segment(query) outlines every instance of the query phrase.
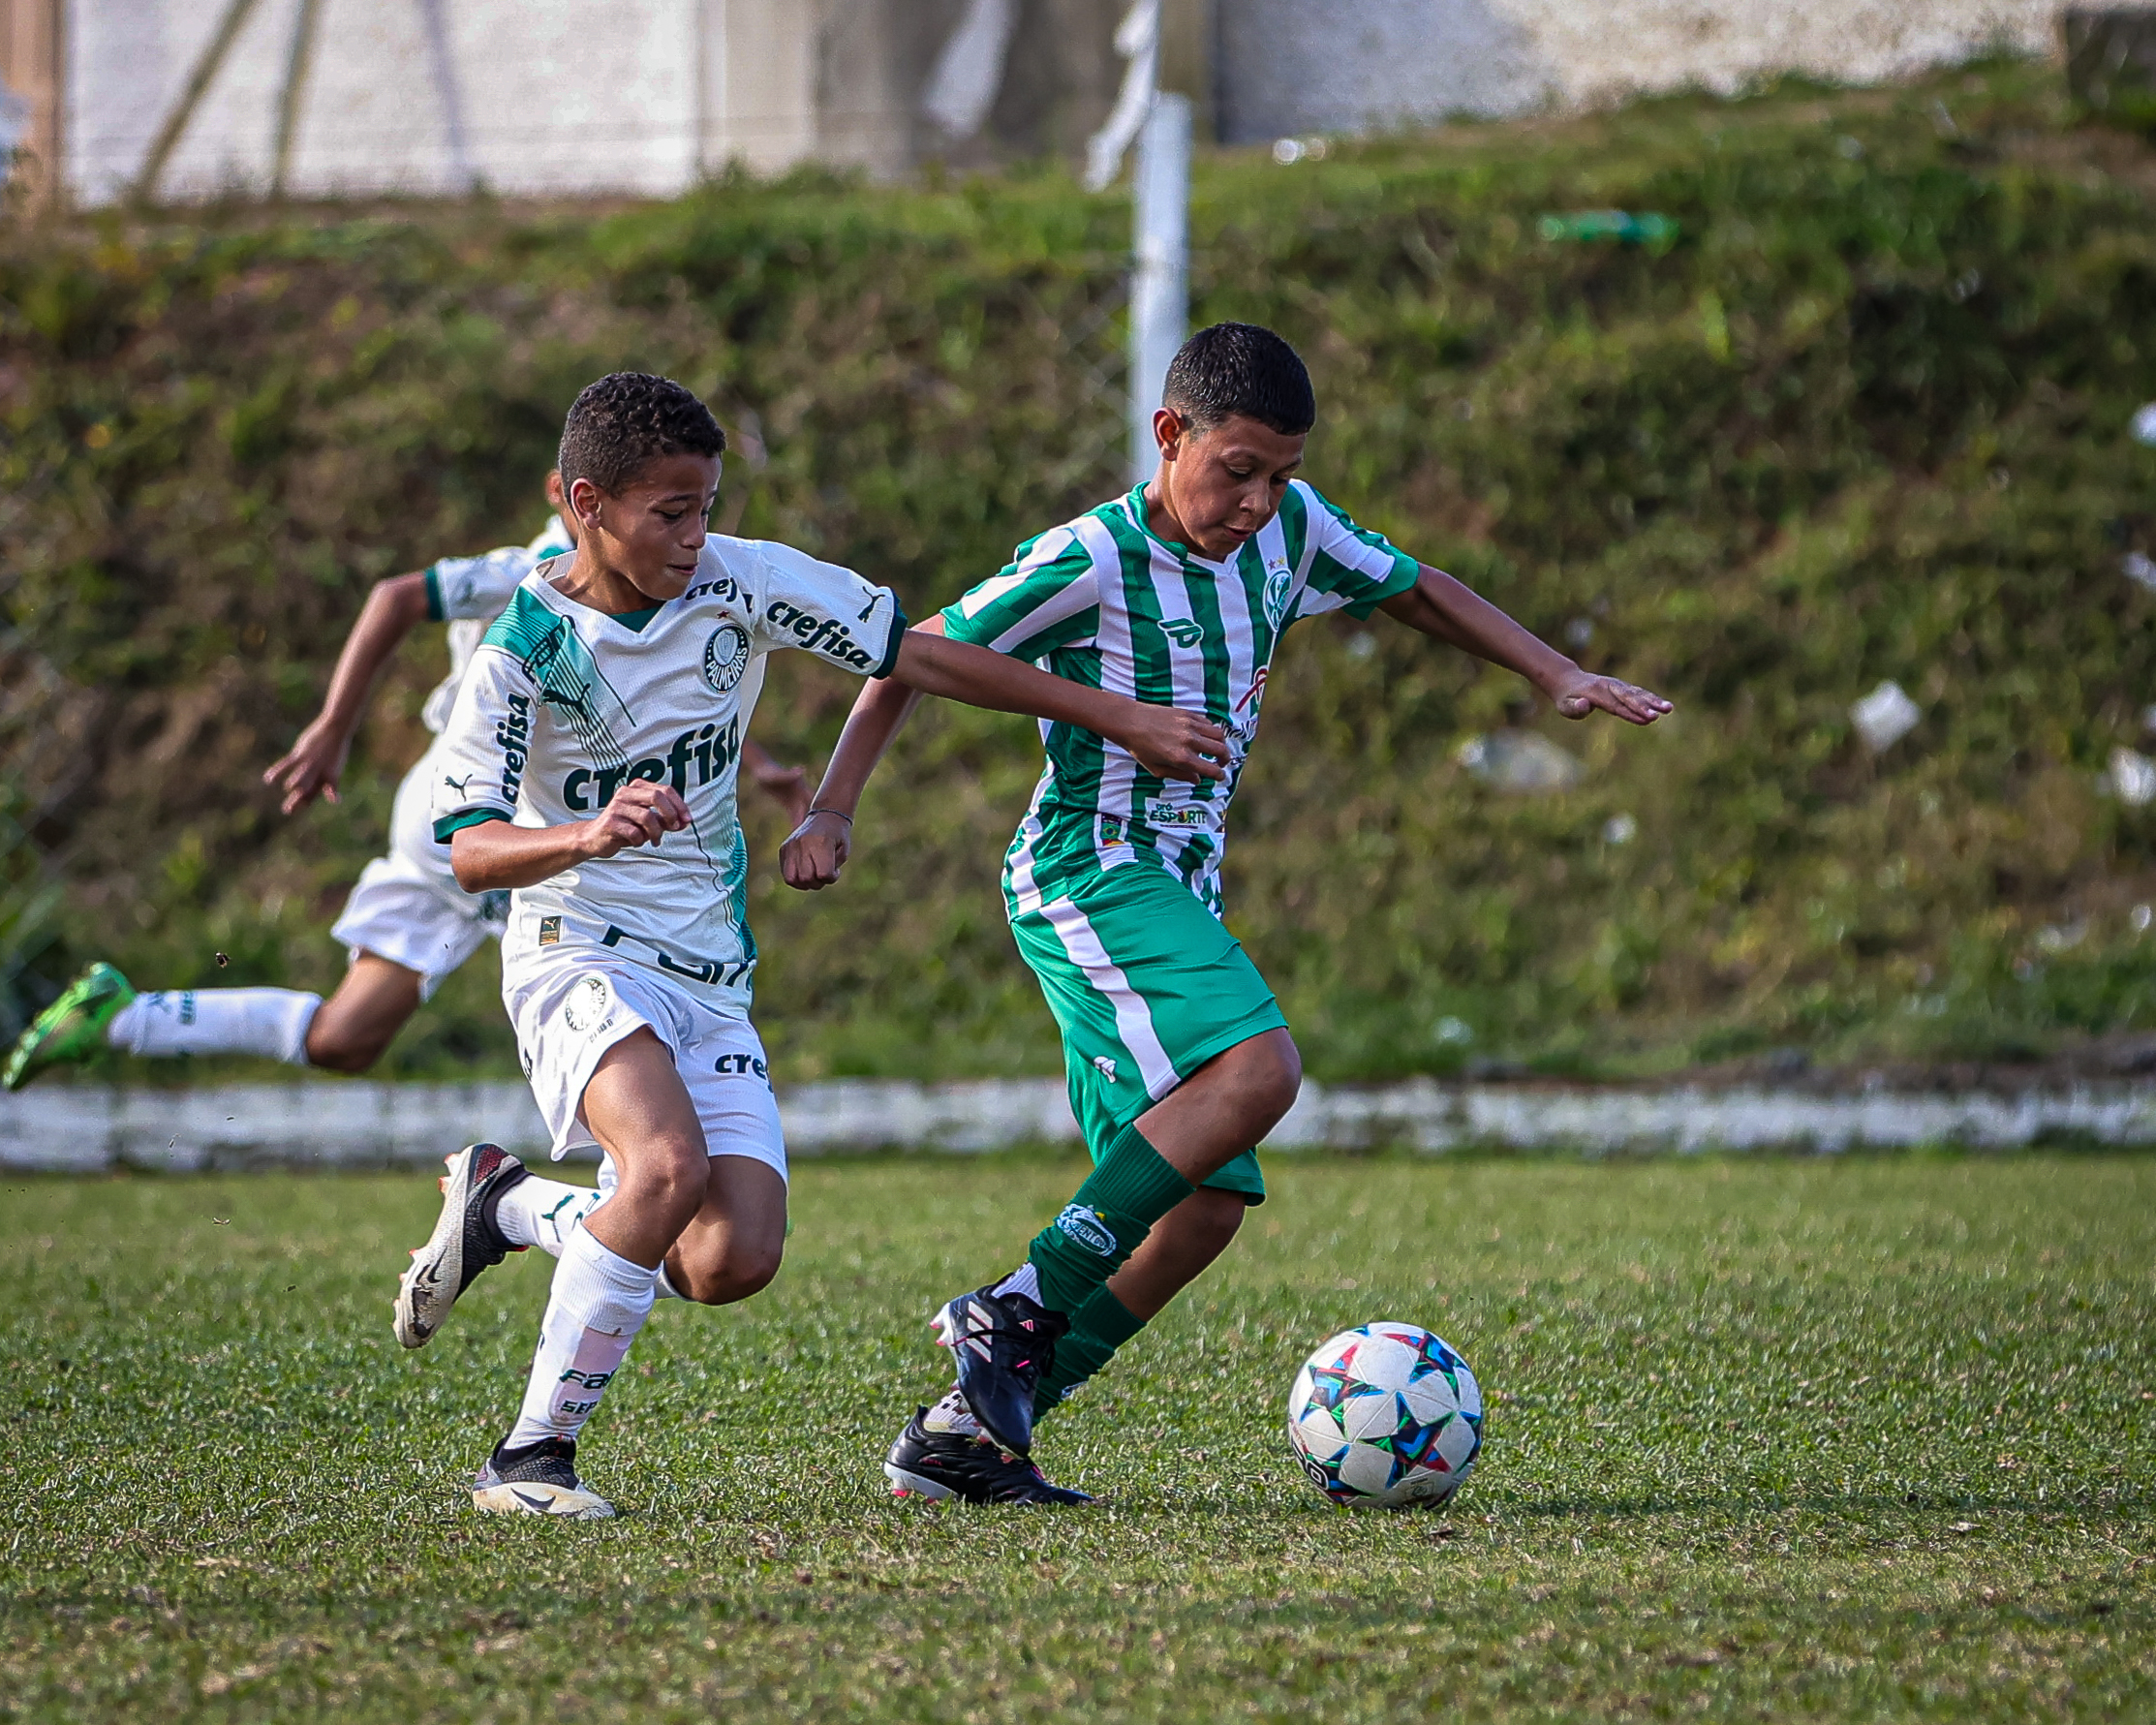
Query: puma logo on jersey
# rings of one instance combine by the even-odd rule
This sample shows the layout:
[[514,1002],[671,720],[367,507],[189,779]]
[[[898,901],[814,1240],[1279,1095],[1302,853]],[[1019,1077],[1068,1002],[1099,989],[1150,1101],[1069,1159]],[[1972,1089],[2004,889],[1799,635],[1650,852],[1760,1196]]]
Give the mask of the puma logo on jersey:
[[1178,648],[1188,649],[1198,646],[1204,638],[1204,629],[1199,623],[1188,619],[1161,619],[1158,625],[1162,631]]

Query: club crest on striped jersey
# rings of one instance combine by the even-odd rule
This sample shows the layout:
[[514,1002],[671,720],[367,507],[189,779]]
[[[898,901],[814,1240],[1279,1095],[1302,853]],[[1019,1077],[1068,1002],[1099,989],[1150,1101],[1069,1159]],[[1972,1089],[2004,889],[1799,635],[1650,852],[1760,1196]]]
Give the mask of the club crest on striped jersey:
[[1163,618],[1158,625],[1162,631],[1176,647],[1183,649],[1196,648],[1203,641],[1205,632],[1202,625],[1191,619]]
[[1288,565],[1284,561],[1276,559],[1269,563],[1262,600],[1263,611],[1269,628],[1277,634],[1282,627],[1289,607],[1292,577]]
[[703,675],[715,693],[725,693],[738,687],[749,662],[752,647],[747,632],[736,624],[728,622],[716,629],[708,640],[703,655]]

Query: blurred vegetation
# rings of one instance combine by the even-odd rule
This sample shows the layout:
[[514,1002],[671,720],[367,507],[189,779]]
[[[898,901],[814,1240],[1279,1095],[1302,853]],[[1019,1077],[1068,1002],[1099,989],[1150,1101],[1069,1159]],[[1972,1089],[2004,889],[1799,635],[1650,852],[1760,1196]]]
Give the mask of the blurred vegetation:
[[[1499,1057],[1552,1071],[1638,1072],[1800,1044],[1832,1061],[2038,1055],[2079,1035],[2156,1023],[2156,967],[2132,912],[2156,897],[2156,815],[2105,792],[2110,752],[2147,746],[2156,597],[2121,574],[2127,553],[2156,554],[2156,456],[2126,426],[2156,386],[2156,150],[2072,118],[2054,69],[1991,63],[1890,91],[1801,88],[1352,144],[1292,167],[1225,152],[1201,162],[1193,201],[1195,316],[1269,322],[1310,358],[1323,405],[1308,471],[1337,501],[1600,666],[1665,690],[1681,710],[1650,733],[1559,722],[1521,686],[1379,620],[1307,626],[1284,648],[1229,861],[1230,919],[1275,982],[1317,1076],[1380,1077]],[[590,376],[624,365],[669,371],[706,393],[740,439],[722,515],[896,582],[916,616],[999,566],[1015,541],[1117,489],[1120,407],[1099,373],[1114,348],[1126,207],[1050,173],[888,191],[815,175],[718,182],[677,202],[600,211],[489,205],[208,211],[9,228],[0,245],[0,1017],[26,1011],[94,954],[150,984],[335,981],[327,920],[381,836],[441,647],[410,648],[361,741],[342,803],[283,823],[257,777],[308,717],[367,582],[440,555],[527,538],[563,407]],[[776,884],[772,820],[757,809],[761,1024],[787,1074],[1055,1070],[1054,1029],[1004,933],[994,877],[1038,761],[1023,723],[948,709],[923,713],[869,796],[848,880],[811,901]],[[391,1056],[399,1071],[514,1070],[486,959],[449,984]],[[1585,760],[1578,787],[1540,799],[1500,794],[1458,763],[1463,741],[1505,724],[1538,729]],[[756,719],[771,748],[820,766],[854,688],[814,666],[783,665]],[[1654,248],[1544,240],[1540,214],[1603,206],[1666,213],[1680,235]],[[1892,677],[1923,707],[1917,728],[1876,758],[1852,732],[1850,703]]]

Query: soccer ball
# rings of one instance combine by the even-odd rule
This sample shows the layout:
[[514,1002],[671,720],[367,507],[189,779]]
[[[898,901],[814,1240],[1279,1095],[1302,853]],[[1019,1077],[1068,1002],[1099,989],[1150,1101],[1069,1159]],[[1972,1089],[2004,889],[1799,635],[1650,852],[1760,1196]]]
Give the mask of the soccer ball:
[[1338,1504],[1379,1507],[1433,1506],[1445,1502],[1465,1479],[1480,1453],[1483,1408],[1480,1388],[1464,1360],[1434,1334],[1411,1324],[1379,1321],[1335,1335],[1312,1353],[1296,1375],[1288,1405],[1288,1436],[1310,1482]]

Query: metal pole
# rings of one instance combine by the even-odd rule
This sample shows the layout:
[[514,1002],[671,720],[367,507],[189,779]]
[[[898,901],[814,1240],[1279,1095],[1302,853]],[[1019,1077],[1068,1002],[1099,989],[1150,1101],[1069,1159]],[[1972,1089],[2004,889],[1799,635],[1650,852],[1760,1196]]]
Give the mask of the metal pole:
[[304,88],[310,65],[321,0],[299,0],[292,34],[285,76],[280,95],[270,189],[272,198],[282,199],[286,193]]
[[460,84],[447,32],[444,0],[417,0],[440,107],[451,175],[460,190],[469,193],[478,190],[478,176],[472,162],[465,128]]
[[154,198],[163,169],[255,5],[257,0],[231,0],[217,27],[195,65],[182,91],[166,117],[150,146],[131,192],[136,200],[146,202]]
[[1186,96],[1169,93],[1156,96],[1140,137],[1134,187],[1134,270],[1131,293],[1129,373],[1130,457],[1134,482],[1150,477],[1158,459],[1152,424],[1171,360],[1186,335],[1188,195],[1192,136],[1192,107]]

